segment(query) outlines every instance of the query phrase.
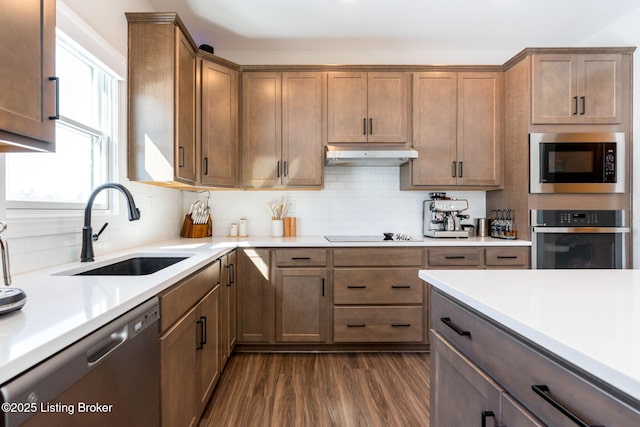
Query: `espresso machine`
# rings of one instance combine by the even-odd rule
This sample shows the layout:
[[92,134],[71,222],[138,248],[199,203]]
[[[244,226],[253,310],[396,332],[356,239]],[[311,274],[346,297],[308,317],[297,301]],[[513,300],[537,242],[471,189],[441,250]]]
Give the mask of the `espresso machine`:
[[460,213],[468,209],[468,201],[463,199],[453,199],[446,197],[446,193],[430,193],[431,199],[424,201],[423,208],[423,235],[427,237],[434,237],[438,238],[445,237],[453,237],[464,238],[469,237],[469,232],[462,229],[461,220],[469,218],[469,215],[462,214]]

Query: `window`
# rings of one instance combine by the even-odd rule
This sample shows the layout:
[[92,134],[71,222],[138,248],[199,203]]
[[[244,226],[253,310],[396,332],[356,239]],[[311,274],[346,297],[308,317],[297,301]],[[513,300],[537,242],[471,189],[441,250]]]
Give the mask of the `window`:
[[[56,46],[56,73],[60,78],[60,119],[56,124],[56,153],[7,154],[6,159],[6,199],[8,208],[29,209],[83,209],[94,187],[110,180],[115,172],[114,137],[117,133],[118,81],[109,70],[62,33],[58,31]],[[108,197],[103,191],[95,201],[95,208],[108,208]]]

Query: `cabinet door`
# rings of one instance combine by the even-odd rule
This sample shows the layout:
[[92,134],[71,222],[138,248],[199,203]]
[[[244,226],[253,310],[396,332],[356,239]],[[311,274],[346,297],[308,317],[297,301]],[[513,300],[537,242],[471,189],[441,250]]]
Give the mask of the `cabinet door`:
[[236,251],[223,258],[222,263],[222,321],[222,328],[221,369],[224,369],[236,343],[236,329],[237,325],[236,308],[237,295],[236,272],[237,263],[236,262]]
[[328,143],[358,143],[367,142],[367,72],[329,72],[328,77]]
[[55,0],[5,0],[0,3],[0,64],[0,140],[11,143],[0,142],[0,151],[28,151],[32,149],[55,152],[55,121],[49,118],[56,115],[56,81],[48,80],[55,75]]
[[281,100],[281,73],[253,72],[245,72],[243,76],[243,103],[242,108],[243,112],[242,159],[242,177],[243,185],[249,187],[270,187],[279,186],[281,179]]
[[457,168],[456,173],[458,185],[469,186],[500,186],[502,179],[502,134],[503,78],[501,73],[458,73],[458,117]]
[[198,317],[196,321],[198,326],[197,345],[197,358],[196,365],[199,369],[197,395],[199,408],[198,417],[204,409],[220,376],[220,347],[221,343],[220,338],[220,319],[221,289],[218,283],[215,288],[198,304]]
[[276,268],[276,342],[326,342],[327,326],[328,287],[325,282],[326,269],[308,269]]
[[408,92],[409,74],[400,72],[389,73],[373,72],[368,74],[367,124],[368,142],[391,143],[406,143],[408,139]]
[[323,73],[283,73],[282,80],[282,185],[289,186],[322,187],[322,179],[324,156],[322,140],[322,79]]
[[579,56],[578,67],[578,92],[579,96],[578,109],[578,117],[580,122],[597,124],[604,123],[622,123],[622,54],[603,54],[601,55],[585,55]]
[[445,427],[492,425],[499,425],[500,407],[500,398],[502,390],[489,377],[438,334],[432,331],[431,340],[431,366],[430,375],[431,392],[430,397],[431,401],[430,424],[434,426]]
[[425,185],[443,185],[448,186],[456,184],[452,166],[456,160],[457,122],[457,73],[426,72],[413,74],[413,146],[420,154],[418,159],[412,161],[411,184],[416,186]]
[[266,249],[247,249],[238,253],[238,286],[237,290],[238,342],[257,343],[255,342],[270,343],[274,342],[274,324],[275,290],[270,280],[270,251]]
[[196,322],[198,315],[195,306],[166,333],[160,338],[161,348],[161,398],[162,426],[195,426],[197,419],[197,408],[198,398],[196,394],[197,383],[196,360],[197,335]]
[[217,64],[203,60],[201,67],[201,147],[201,167],[200,182],[206,186],[227,187],[235,187],[237,182],[238,147],[237,134],[237,97],[238,91],[237,72]]
[[176,100],[175,157],[176,161],[174,166],[176,179],[188,183],[195,183],[196,177],[196,149],[195,145],[196,119],[196,60],[195,53],[186,37],[176,26],[178,48],[177,53]]
[[577,112],[578,95],[577,90],[578,73],[575,60],[575,55],[551,54],[543,55],[533,55],[532,88],[532,124],[557,123],[571,123],[575,122],[574,116]]

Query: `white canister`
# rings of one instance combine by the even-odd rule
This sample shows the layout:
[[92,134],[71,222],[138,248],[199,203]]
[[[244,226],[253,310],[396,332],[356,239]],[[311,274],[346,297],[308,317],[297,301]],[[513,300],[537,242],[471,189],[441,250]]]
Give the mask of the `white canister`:
[[231,223],[229,229],[229,236],[234,237],[238,236],[238,225],[235,223]]
[[284,233],[284,227],[283,220],[281,219],[279,220],[272,220],[271,225],[271,235],[274,237],[282,237]]
[[248,236],[247,229],[247,223],[246,218],[240,218],[238,228],[238,232],[239,236],[244,236],[242,237]]

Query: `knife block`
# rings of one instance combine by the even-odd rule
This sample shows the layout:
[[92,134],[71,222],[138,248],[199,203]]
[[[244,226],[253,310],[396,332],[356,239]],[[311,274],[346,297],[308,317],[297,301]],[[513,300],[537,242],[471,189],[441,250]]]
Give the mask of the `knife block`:
[[210,215],[207,216],[207,222],[203,224],[194,224],[192,220],[190,215],[186,214],[185,217],[180,234],[181,237],[192,238],[212,237],[212,220]]

